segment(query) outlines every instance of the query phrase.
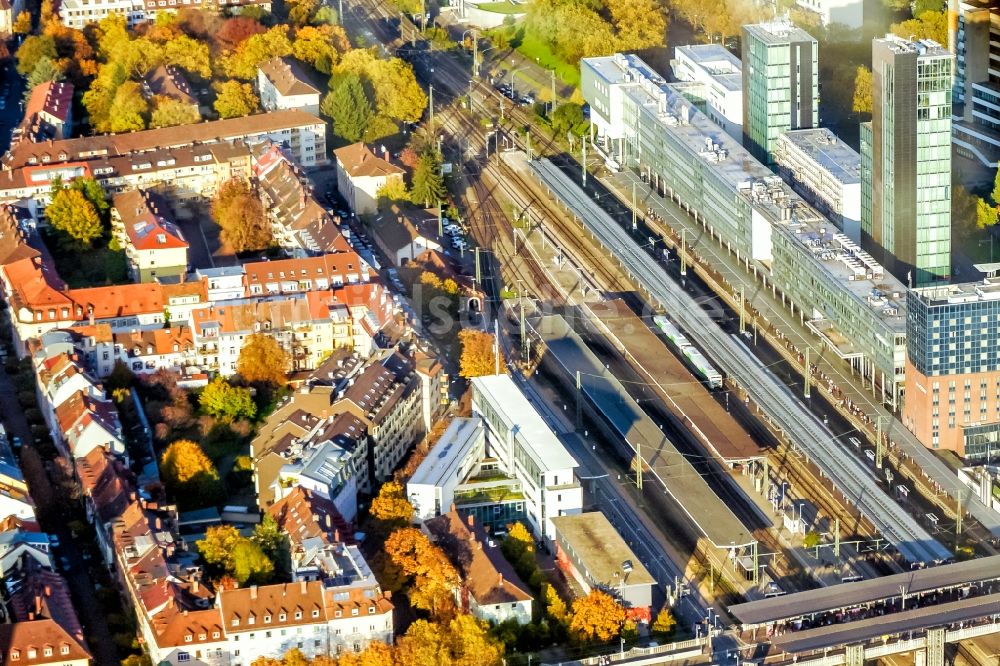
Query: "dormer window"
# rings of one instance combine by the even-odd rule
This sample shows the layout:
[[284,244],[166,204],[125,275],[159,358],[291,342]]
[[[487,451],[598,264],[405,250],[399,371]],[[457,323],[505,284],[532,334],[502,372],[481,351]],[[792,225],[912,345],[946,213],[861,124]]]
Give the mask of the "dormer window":
[[352,616],[357,616],[359,615],[359,611],[357,608],[353,608],[355,609],[352,609]]
[[193,638],[194,637],[190,634],[186,634],[184,638],[185,642],[188,643],[192,642]]
[[46,646],[43,650],[43,655],[47,657],[51,657],[53,655],[53,651],[52,647]]
[[[318,618],[319,616],[319,611],[318,609],[314,609],[312,612],[312,617],[314,618]],[[339,616],[339,610],[338,612],[338,618]]]
[[376,613],[376,609],[374,606],[370,606],[368,610],[368,611],[370,615],[374,615]]
[[342,617],[342,611],[340,610],[336,610],[335,613],[335,617],[338,618]]
[[60,652],[62,655],[66,655],[70,653],[70,646],[64,643],[61,647]]
[[221,635],[219,631],[214,631],[212,634],[212,638],[215,639],[216,639],[220,638],[220,634]]
[[16,661],[20,659],[20,654],[19,650],[12,650],[10,654],[10,657],[12,661]]
[[251,615],[248,619],[248,624],[253,625],[255,624],[255,616]]
[[295,619],[298,620],[302,619],[302,612],[300,611],[296,611],[295,614]]
[[269,615],[265,615],[264,618],[264,623],[267,624],[271,622],[271,616]]
[[279,621],[283,622],[286,621],[287,617],[287,616],[285,613],[281,613],[279,616]]
[[234,617],[231,622],[231,625],[235,627],[239,626],[240,622],[239,618]]
[[33,648],[29,648],[27,655],[28,659],[32,660],[37,658],[37,651]]
[[198,638],[200,639],[198,640],[206,640],[207,636],[205,633],[200,633]]

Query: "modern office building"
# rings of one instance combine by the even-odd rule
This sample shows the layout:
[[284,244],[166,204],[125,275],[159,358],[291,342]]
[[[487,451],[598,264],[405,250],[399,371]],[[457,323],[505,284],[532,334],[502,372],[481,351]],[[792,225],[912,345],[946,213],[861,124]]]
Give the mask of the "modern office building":
[[830,221],[815,210],[778,177],[696,108],[691,102],[656,75],[636,56],[620,55],[582,60],[582,95],[591,106],[597,146],[626,167],[643,171],[657,190],[676,201],[716,239],[730,249],[770,289],[815,331],[821,340],[881,391],[886,401],[894,404],[899,396],[905,368],[904,287]]
[[714,122],[722,127],[732,136],[738,140],[742,138],[743,101],[741,61],[721,44],[682,45],[675,48],[675,58],[670,62],[674,77],[686,85],[678,86]]
[[871,123],[862,124],[861,138],[862,160],[862,244],[902,281],[911,286],[922,286],[949,278],[951,271],[951,127],[952,54],[931,40],[911,41],[892,35],[873,41],[873,117]]
[[817,127],[819,122],[818,42],[811,36],[785,18],[764,23],[742,26],[743,143],[757,159],[768,165],[773,163],[773,148],[781,132],[790,130]]
[[995,0],[949,0],[949,49],[955,56],[953,96],[953,140],[959,154],[994,168],[1000,159],[1000,75],[997,64],[1000,60],[1000,7]]
[[496,472],[517,480],[520,485],[528,525],[537,537],[550,541],[556,537],[551,519],[558,516],[579,514],[582,510],[583,502],[582,488],[576,477],[577,462],[508,374],[473,378],[472,410],[474,414],[480,417],[486,427],[486,456],[495,460]]
[[824,28],[832,24],[839,24],[852,29],[860,29],[863,24],[863,0],[796,0],[796,6],[816,15]]
[[904,424],[929,448],[954,450],[970,463],[985,463],[989,460],[996,461],[1000,448],[1000,352],[996,343],[1000,332],[1000,278],[989,277],[980,282],[921,288],[910,291],[907,301],[907,333],[906,396],[902,413]]
[[407,496],[414,509],[414,518],[419,521],[425,521],[447,513],[456,499],[456,491],[471,476],[480,471],[482,460],[485,454],[485,429],[480,418],[454,418],[438,441],[407,482]]
[[860,243],[861,187],[861,156],[828,129],[817,128],[791,131],[781,134],[775,146],[774,157],[779,173],[808,201],[832,220],[837,227],[855,243]]

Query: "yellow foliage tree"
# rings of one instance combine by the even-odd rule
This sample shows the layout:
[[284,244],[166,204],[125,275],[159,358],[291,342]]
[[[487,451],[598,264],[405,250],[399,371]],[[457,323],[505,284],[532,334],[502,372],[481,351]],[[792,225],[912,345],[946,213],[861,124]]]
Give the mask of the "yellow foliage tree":
[[546,612],[548,616],[562,624],[566,624],[568,620],[568,610],[565,602],[559,595],[556,589],[551,585],[547,583],[543,587],[543,591],[546,607]]
[[415,607],[429,611],[433,617],[443,616],[450,612],[454,605],[453,591],[459,583],[459,575],[443,551],[433,543],[418,529],[406,527],[395,530],[385,541],[385,550],[394,564],[399,567],[404,576],[411,578],[413,582],[410,591],[410,600]]
[[664,636],[668,636],[672,634],[676,626],[676,621],[669,608],[665,607],[657,614],[651,628],[654,633]]
[[[460,359],[460,375],[469,379],[476,377],[495,374],[497,368],[493,335],[476,329],[466,328],[460,331],[458,336],[462,347]],[[506,365],[502,355],[499,359],[499,369],[501,374],[506,373]]]
[[370,515],[384,525],[394,527],[406,526],[412,519],[414,508],[405,496],[405,489],[401,483],[393,479],[384,483],[380,489],[378,496],[373,499],[370,508]]
[[856,71],[854,83],[854,91],[852,105],[852,109],[855,113],[864,114],[871,114],[873,103],[873,93],[872,89],[873,83],[871,70],[863,65],[859,65]]
[[251,383],[270,383],[276,385],[283,385],[287,382],[286,374],[290,368],[291,361],[288,355],[275,339],[268,335],[261,333],[254,333],[245,340],[237,361],[237,371],[244,380]]
[[625,610],[618,602],[605,592],[594,589],[585,597],[575,600],[572,607],[572,615],[569,625],[570,632],[579,640],[585,642],[599,641],[606,642],[619,635],[626,617]]
[[190,440],[181,439],[172,443],[161,457],[160,472],[165,484],[181,506],[192,508],[210,505],[219,498],[219,476],[215,466],[197,443]]

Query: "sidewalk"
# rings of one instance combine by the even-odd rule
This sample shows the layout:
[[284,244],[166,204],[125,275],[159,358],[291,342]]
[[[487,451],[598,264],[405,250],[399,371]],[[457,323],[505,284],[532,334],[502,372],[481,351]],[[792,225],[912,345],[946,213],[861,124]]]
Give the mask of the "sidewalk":
[[[697,270],[707,279],[719,283],[728,294],[728,300],[735,305],[741,289],[761,325],[760,330],[793,365],[802,364],[801,350],[811,349],[818,355],[811,357],[814,389],[820,392],[871,441],[875,440],[876,421],[880,418],[888,439],[887,460],[903,474],[911,479],[920,492],[952,519],[956,512],[956,504],[950,494],[956,492],[960,485],[954,473],[947,464],[926,448],[881,403],[876,387],[870,386],[805,327],[804,322],[794,315],[755,278],[755,266],[741,264],[685,212],[668,199],[662,199],[636,174],[626,171],[600,179],[626,206],[631,199],[632,186],[637,188],[636,206],[641,214],[650,208],[663,219],[659,226],[668,225],[676,237],[685,229],[688,253],[699,264]],[[971,491],[962,487],[963,507],[995,535],[1000,536],[1000,516],[971,496]]]

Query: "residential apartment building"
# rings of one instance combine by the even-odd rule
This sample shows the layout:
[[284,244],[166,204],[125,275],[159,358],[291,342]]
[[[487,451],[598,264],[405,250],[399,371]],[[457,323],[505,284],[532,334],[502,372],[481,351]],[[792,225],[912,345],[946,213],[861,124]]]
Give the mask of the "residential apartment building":
[[261,105],[266,111],[290,109],[300,109],[314,115],[319,116],[320,90],[314,85],[302,62],[290,57],[279,57],[266,61],[259,66],[257,72],[257,87],[260,95]]
[[928,448],[954,451],[970,464],[982,464],[995,460],[1000,450],[1000,360],[996,342],[1000,333],[1000,280],[991,276],[980,282],[918,288],[909,292],[907,314],[908,353],[906,371],[907,388],[902,417],[904,423]]
[[818,43],[813,37],[783,17],[770,22],[742,26],[743,126],[743,144],[759,160],[767,165],[773,164],[773,153],[775,144],[782,131],[817,127],[819,123],[819,78]]
[[477,526],[473,515],[461,516],[457,511],[453,510],[426,522],[426,528],[452,561],[459,573],[461,584],[455,589],[456,603],[460,609],[487,623],[498,624],[512,620],[521,626],[532,622],[533,597],[528,586],[523,582],[501,551],[499,538],[494,538]]
[[170,99],[183,105],[195,113],[199,113],[199,102],[192,89],[190,83],[178,67],[171,65],[159,65],[147,74],[143,80],[143,92],[149,98],[161,97]]
[[214,144],[240,142],[252,145],[269,139],[287,149],[296,161],[304,166],[314,166],[326,163],[325,146],[325,122],[313,115],[300,110],[285,110],[189,125],[155,129],[122,134],[87,136],[37,144],[21,143],[0,160],[3,170],[21,169],[28,166],[85,163],[95,159],[197,146],[207,147]]
[[112,199],[111,217],[112,231],[124,250],[129,263],[130,276],[136,282],[163,281],[180,278],[188,272],[188,254],[189,246],[180,229],[172,218],[172,213],[165,198],[151,191],[141,190],[131,190],[117,195]]
[[1000,57],[1000,8],[993,0],[950,0],[948,9],[949,17],[949,51],[955,55],[952,120],[953,142],[959,154],[978,161],[985,166],[996,167],[1000,158],[1000,78],[996,64]]
[[32,89],[25,105],[23,118],[18,127],[13,130],[11,143],[12,145],[22,141],[37,143],[51,139],[59,140],[69,138],[73,128],[72,105],[74,88],[71,83],[59,81],[48,81],[40,84]]
[[861,155],[826,128],[791,130],[780,135],[775,145],[774,153],[775,165],[779,173],[812,205],[834,222],[838,228],[856,244],[861,242],[860,220],[861,216]]
[[373,575],[353,543],[354,536],[351,522],[343,517],[333,501],[321,494],[301,486],[297,486],[265,510],[275,520],[280,530],[288,536],[292,580],[319,580],[346,576],[364,578]]
[[[849,362],[866,380],[880,387],[885,400],[894,403],[900,397],[905,368],[905,288],[866,252],[810,206],[767,168],[661,79],[648,77],[649,68],[634,56],[615,56],[582,60],[582,88],[585,99],[591,104],[594,127],[611,151],[611,157],[628,167],[646,171],[655,190],[685,206],[704,228],[750,266],[763,285],[779,294],[832,351]],[[612,109],[611,100],[616,99],[621,107],[606,114],[601,109]]]
[[120,14],[125,16],[128,27],[133,27],[137,25],[155,20],[158,13],[175,13],[184,6],[216,12],[229,11],[238,12],[241,6],[256,5],[269,12],[271,5],[270,0],[109,0],[65,0],[59,4],[59,16],[63,24],[74,29],[83,29],[87,24],[99,22],[111,14]]
[[441,252],[445,240],[438,233],[438,211],[416,209],[393,204],[390,208],[379,213],[369,226],[374,243],[395,267],[403,266],[413,261],[425,252],[430,251]]
[[271,222],[271,227],[276,243],[287,253],[296,257],[335,252],[349,251],[350,247],[337,226],[338,219],[317,202],[313,194],[311,183],[280,146],[272,142],[263,142],[253,147],[254,162],[253,175],[257,183],[257,189]]
[[14,23],[22,10],[23,12],[23,0],[0,0],[0,34],[5,35],[12,35]]
[[407,497],[414,509],[414,519],[420,523],[445,514],[457,502],[456,494],[465,483],[482,471],[482,461],[485,456],[486,430],[480,418],[453,418],[438,441],[407,481]]
[[335,149],[334,154],[336,161],[338,191],[353,212],[358,216],[377,212],[378,192],[391,180],[402,183],[404,172],[402,168],[389,161],[387,150],[383,148],[382,155],[378,155],[362,142]]
[[[514,382],[509,375],[495,375],[473,378],[472,383],[472,414],[479,416],[486,427],[486,456],[496,459],[497,470],[518,483],[523,497],[526,522],[536,536],[547,541],[554,539],[553,517],[580,513],[583,505],[582,489],[576,477],[577,462]],[[486,524],[481,514],[476,516],[480,523]]]
[[863,123],[861,129],[862,179],[862,245],[885,264],[894,275],[909,286],[920,286],[950,278],[951,271],[951,103],[953,55],[931,40],[911,41],[892,35],[873,41],[873,114],[871,123]]
[[721,44],[705,44],[701,45],[688,45],[675,47],[671,66],[675,79],[688,85],[678,87],[684,94],[697,103],[704,113],[736,140],[742,140],[743,109],[742,68],[740,60]]

